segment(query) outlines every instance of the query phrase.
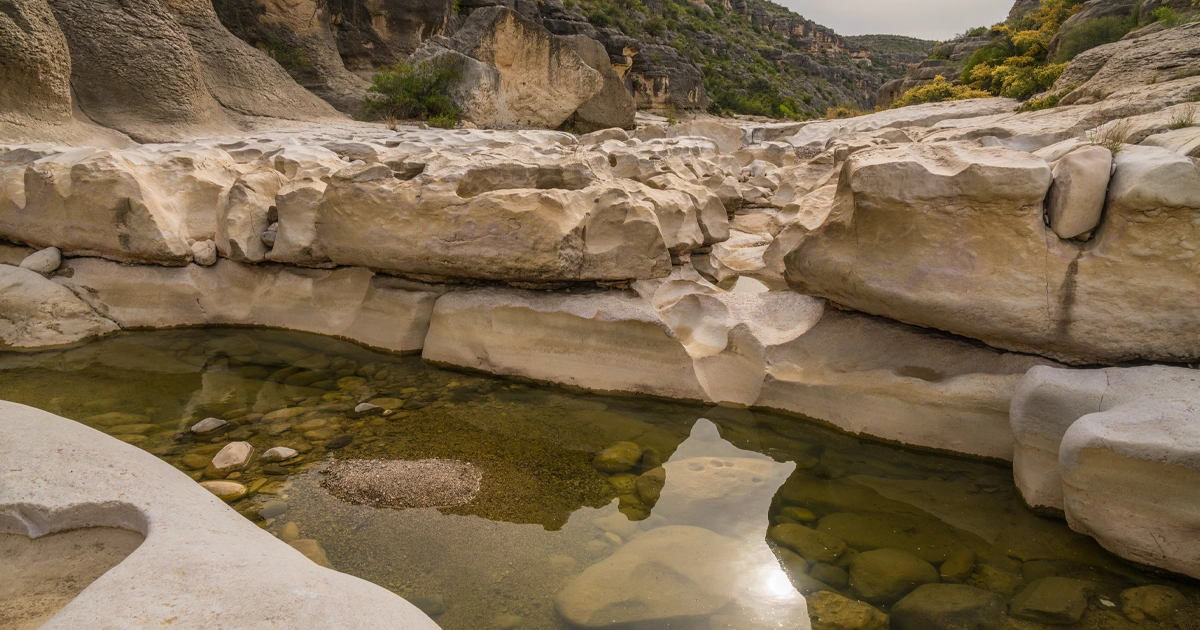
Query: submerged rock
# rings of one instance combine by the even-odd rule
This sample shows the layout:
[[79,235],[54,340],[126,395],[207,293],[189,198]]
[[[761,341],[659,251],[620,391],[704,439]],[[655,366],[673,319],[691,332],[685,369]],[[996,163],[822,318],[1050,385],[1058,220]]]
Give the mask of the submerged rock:
[[254,452],[254,448],[249,442],[232,442],[224,446],[216,455],[206,472],[222,475],[244,468],[249,462]]
[[423,460],[337,460],[327,470],[320,484],[337,497],[348,502],[376,507],[406,508],[415,507],[450,507],[469,503],[479,491],[482,473],[472,464],[455,460],[427,459]]
[[1129,619],[1135,622],[1144,622],[1147,618],[1157,621],[1168,621],[1178,609],[1186,605],[1187,600],[1176,588],[1160,585],[1149,585],[1128,589],[1121,593],[1122,610]]
[[889,619],[887,615],[870,605],[863,602],[856,601],[828,591],[822,591],[808,597],[809,616],[812,630],[886,630],[889,626]]
[[642,448],[635,443],[625,441],[616,443],[601,451],[593,460],[593,465],[596,469],[606,473],[619,473],[627,471],[637,465],[642,455]]
[[288,447],[278,446],[269,449],[263,453],[261,460],[264,462],[275,462],[288,460],[297,455],[297,450]]
[[965,585],[951,584],[925,584],[917,588],[899,601],[891,609],[891,630],[998,630],[1004,619],[1004,599],[993,593]]
[[225,502],[230,502],[245,497],[248,493],[246,486],[240,483],[232,481],[204,481],[199,484]]
[[1078,622],[1087,608],[1087,598],[1095,589],[1095,585],[1089,581],[1059,577],[1046,577],[1038,580],[1027,586],[1013,598],[1009,606],[1009,614],[1015,618],[1042,623],[1066,625]]
[[198,435],[208,434],[228,426],[228,422],[222,419],[213,417],[208,417],[193,425],[190,429],[191,432]]
[[313,539],[296,539],[287,543],[293,548],[298,551],[310,560],[323,567],[330,569],[334,568],[327,556],[325,551],[317,541]]
[[856,595],[869,602],[878,603],[892,603],[920,585],[937,582],[939,577],[937,570],[932,565],[913,554],[906,551],[895,549],[879,549],[858,554],[850,564],[849,585]]

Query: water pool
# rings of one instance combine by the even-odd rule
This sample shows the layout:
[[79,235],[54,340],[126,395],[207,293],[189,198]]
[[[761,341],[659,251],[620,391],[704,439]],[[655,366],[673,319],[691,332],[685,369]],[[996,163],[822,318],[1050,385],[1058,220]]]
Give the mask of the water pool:
[[[307,334],[261,329],[213,328],[123,333],[68,350],[0,354],[1,397],[77,420],[161,457],[198,481],[225,477],[245,486],[249,494],[229,504],[241,514],[334,568],[377,583],[421,606],[445,629],[563,628],[619,622],[653,628],[795,628],[798,595],[828,592],[870,602],[884,614],[931,569],[934,581],[964,583],[995,594],[1007,611],[1002,628],[1193,628],[1200,620],[1200,589],[1191,581],[1144,571],[1114,557],[1058,520],[1033,514],[1020,503],[1007,465],[914,451],[856,438],[804,419],[771,413],[641,397],[606,396],[439,368],[408,357],[371,351],[348,342]],[[363,501],[331,481],[347,463],[418,462],[452,462],[478,483],[451,499]],[[1182,596],[1160,620],[1142,613],[1131,591],[1149,585],[1176,589]],[[250,442],[257,454],[243,470],[219,475],[209,468],[212,456],[233,440]],[[362,484],[386,475],[404,491],[441,469],[418,467],[351,478]],[[209,416],[231,423],[212,434],[194,436],[188,427]],[[299,452],[284,462],[262,462],[258,455],[279,445]],[[353,408],[364,401],[379,407],[360,416]],[[1056,588],[1028,594],[1054,576]],[[1067,617],[1049,615],[1057,605]]]

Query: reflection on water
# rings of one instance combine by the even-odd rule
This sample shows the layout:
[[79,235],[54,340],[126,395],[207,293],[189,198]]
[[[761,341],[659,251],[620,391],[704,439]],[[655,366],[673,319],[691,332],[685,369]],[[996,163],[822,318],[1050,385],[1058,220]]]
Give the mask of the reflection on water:
[[[280,537],[340,570],[368,579],[414,601],[448,629],[601,627],[691,628],[804,628],[804,592],[824,627],[876,627],[883,614],[893,614],[893,622],[975,598],[983,604],[966,606],[974,627],[1195,628],[1200,618],[1196,585],[1132,568],[1059,522],[1028,513],[1015,493],[1008,466],[908,451],[859,439],[778,414],[635,397],[599,396],[438,369],[413,358],[373,352],[347,342],[297,333],[226,328],[127,333],[64,351],[0,354],[0,391],[4,397],[76,419],[157,455],[197,480],[225,478],[244,485],[248,493],[230,506]],[[371,485],[352,475],[379,460],[462,462],[480,475],[465,504],[450,507],[397,509],[370,505],[422,505],[421,501],[371,501]],[[411,485],[441,491],[437,474],[462,469],[425,463],[387,466],[391,491]],[[231,441],[249,441],[257,454],[244,469],[224,474],[211,466],[213,456]],[[321,484],[334,460],[356,460],[345,470],[355,502],[339,500]],[[230,422],[211,434],[195,435],[187,429],[208,416]],[[263,462],[259,455],[278,445],[298,452],[284,461]],[[925,581],[943,588],[923,588],[895,603]],[[944,590],[947,583],[970,585],[966,591]]]

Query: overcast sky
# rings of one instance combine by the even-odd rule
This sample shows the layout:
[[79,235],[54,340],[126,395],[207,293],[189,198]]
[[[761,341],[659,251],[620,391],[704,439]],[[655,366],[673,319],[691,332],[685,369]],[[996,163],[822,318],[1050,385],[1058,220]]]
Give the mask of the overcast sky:
[[974,26],[991,25],[1004,19],[1013,4],[1013,0],[777,0],[775,1],[818,23],[832,28],[838,33],[844,35],[877,34],[897,34],[936,40],[946,40]]

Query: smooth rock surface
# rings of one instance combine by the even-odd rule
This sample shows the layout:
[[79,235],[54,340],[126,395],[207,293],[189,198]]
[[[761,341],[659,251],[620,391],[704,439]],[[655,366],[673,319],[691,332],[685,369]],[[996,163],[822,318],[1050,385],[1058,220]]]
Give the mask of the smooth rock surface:
[[191,426],[189,430],[193,433],[201,435],[211,433],[230,424],[225,420],[213,417],[209,417],[202,420]]
[[832,592],[822,591],[807,597],[812,630],[886,630],[889,626],[889,617],[868,604],[847,598]]
[[1051,228],[1059,237],[1067,239],[1074,238],[1091,231],[1098,225],[1104,205],[1112,163],[1112,154],[1106,147],[1090,146],[1075,150],[1060,159],[1053,169],[1053,181],[1048,194],[1046,208]]
[[98,259],[75,259],[69,262],[74,275],[56,280],[87,297],[88,303],[124,327],[155,327],[212,324],[243,324],[264,325],[351,338],[367,345],[397,351],[421,349],[437,293],[424,286],[379,276],[360,268],[321,270],[266,265],[245,265],[222,259],[212,267],[189,266],[175,268],[147,266],[128,267]]
[[69,290],[31,270],[7,265],[0,265],[0,345],[11,348],[26,348],[63,345],[119,330],[117,324],[99,314]]
[[1088,596],[1096,589],[1092,583],[1081,580],[1059,577],[1047,577],[1035,581],[1027,586],[1011,600],[1009,607],[1009,614],[1018,619],[1057,625],[1069,625],[1079,621],[1088,605]]
[[249,462],[254,452],[254,447],[247,442],[230,442],[223,447],[214,457],[210,465],[212,469],[219,473],[228,473],[245,467]]
[[61,253],[56,247],[48,247],[31,254],[23,259],[19,266],[41,274],[46,275],[51,273],[58,269],[62,262]]
[[998,630],[1004,620],[1005,608],[1004,599],[993,593],[969,586],[956,584],[925,584],[912,591],[893,606],[890,614],[892,630]]
[[[9,463],[0,474],[0,531],[35,537],[81,527],[123,527],[146,536],[137,550],[97,579],[41,627],[51,630],[103,626],[137,629],[157,628],[186,619],[196,626],[257,627],[265,616],[290,627],[437,629],[436,625],[403,599],[366,581],[320,567],[238,514],[179,471],[154,456],[77,423],[32,408],[0,402],[0,458]],[[68,483],[62,478],[62,470],[75,471]],[[257,592],[258,597],[246,599],[244,592]],[[166,563],[177,570],[160,571]]]
[[906,551],[895,549],[879,549],[860,553],[855,556],[850,565],[850,587],[856,595],[869,602],[878,603],[891,603],[903,597],[919,585],[938,582],[938,572],[932,565],[913,554]]

